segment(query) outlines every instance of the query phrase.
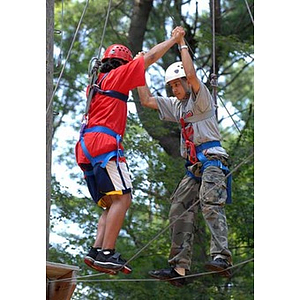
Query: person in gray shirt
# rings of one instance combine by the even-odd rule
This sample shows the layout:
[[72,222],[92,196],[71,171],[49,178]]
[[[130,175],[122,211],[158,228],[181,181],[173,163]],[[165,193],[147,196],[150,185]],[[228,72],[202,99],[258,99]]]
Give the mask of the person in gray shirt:
[[[180,153],[186,161],[187,172],[171,196],[171,205],[169,215],[171,238],[171,248],[168,262],[171,268],[149,271],[150,276],[163,280],[179,278],[168,282],[176,286],[181,286],[187,283],[184,277],[190,270],[194,235],[193,229],[199,207],[210,231],[211,235],[210,254],[213,259],[205,264],[205,268],[210,271],[217,271],[221,276],[231,277],[232,255],[228,247],[228,229],[225,212],[225,203],[231,203],[230,190],[231,178],[227,162],[228,155],[220,142],[221,138],[215,113],[215,107],[213,99],[208,89],[197,77],[189,51],[183,35],[178,45],[182,61],[175,62],[168,67],[165,74],[165,82],[171,87],[174,97],[154,97],[147,86],[137,88],[141,104],[146,107],[158,110],[160,119],[165,121],[178,122],[181,126]],[[185,31],[182,27],[178,27],[171,32],[175,35],[177,30]],[[143,55],[142,51],[137,55]],[[198,201],[197,205],[192,204]]]

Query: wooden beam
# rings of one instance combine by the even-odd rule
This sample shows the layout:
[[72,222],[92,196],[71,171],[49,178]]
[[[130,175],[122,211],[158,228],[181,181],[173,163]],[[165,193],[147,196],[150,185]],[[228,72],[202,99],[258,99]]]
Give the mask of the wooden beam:
[[[47,300],[70,300],[74,291],[76,287],[76,276],[79,269],[77,266],[73,266],[51,262],[47,262],[46,265],[47,292]],[[71,279],[66,281],[55,281],[59,279]]]

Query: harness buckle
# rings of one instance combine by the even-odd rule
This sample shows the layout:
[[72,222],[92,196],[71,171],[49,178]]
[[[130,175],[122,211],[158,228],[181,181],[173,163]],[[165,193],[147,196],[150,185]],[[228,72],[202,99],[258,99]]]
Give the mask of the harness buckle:
[[88,123],[88,116],[87,114],[83,114],[81,122],[80,133],[80,138],[81,138]]

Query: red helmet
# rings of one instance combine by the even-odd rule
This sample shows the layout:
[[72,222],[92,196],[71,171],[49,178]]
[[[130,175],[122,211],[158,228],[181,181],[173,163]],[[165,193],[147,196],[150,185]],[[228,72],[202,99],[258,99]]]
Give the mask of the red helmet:
[[109,46],[104,53],[103,58],[102,56],[101,62],[105,62],[107,59],[112,58],[116,58],[121,59],[127,62],[134,60],[131,52],[127,47],[120,44],[114,44],[110,46]]

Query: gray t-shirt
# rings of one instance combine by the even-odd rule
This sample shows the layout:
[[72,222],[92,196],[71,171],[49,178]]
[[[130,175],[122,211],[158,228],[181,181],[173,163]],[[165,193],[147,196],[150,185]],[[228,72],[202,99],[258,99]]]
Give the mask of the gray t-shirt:
[[[221,140],[221,136],[218,128],[218,124],[215,115],[215,107],[212,96],[206,86],[201,82],[201,86],[197,95],[191,92],[190,98],[184,101],[180,101],[175,97],[156,97],[159,110],[159,116],[161,120],[180,123],[180,118],[184,119],[186,131],[191,133],[190,140],[197,146],[205,142],[212,141]],[[228,155],[223,147],[214,147],[203,151],[204,154],[215,154],[222,155],[227,159]],[[187,158],[186,146],[182,134],[181,135],[181,146],[180,148],[182,157]]]

